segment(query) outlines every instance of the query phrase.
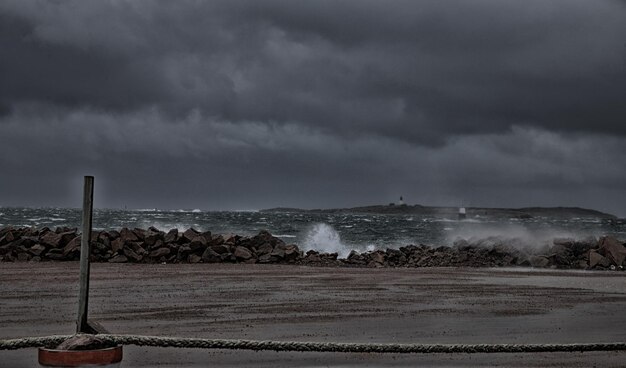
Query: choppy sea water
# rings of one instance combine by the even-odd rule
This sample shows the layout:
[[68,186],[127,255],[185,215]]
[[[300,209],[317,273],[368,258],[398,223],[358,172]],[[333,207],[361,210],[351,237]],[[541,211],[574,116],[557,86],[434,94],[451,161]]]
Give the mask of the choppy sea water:
[[[626,225],[609,224],[597,218],[573,218],[569,219],[538,217],[528,219],[510,218],[476,217],[460,220],[453,218],[399,214],[298,213],[280,212],[208,212],[197,210],[162,211],[158,210],[125,210],[95,209],[92,227],[96,230],[110,230],[123,228],[146,228],[153,226],[164,231],[175,228],[182,230],[192,227],[197,230],[223,234],[255,235],[262,230],[266,230],[288,243],[294,243],[302,248],[339,253],[345,256],[351,249],[362,250],[394,248],[411,244],[450,245],[457,239],[474,240],[495,237],[520,241],[528,245],[540,246],[551,242],[555,238],[573,238],[578,239],[608,235],[612,235],[622,239],[626,239]],[[65,208],[0,208],[0,227],[75,227],[80,228],[81,210]]]

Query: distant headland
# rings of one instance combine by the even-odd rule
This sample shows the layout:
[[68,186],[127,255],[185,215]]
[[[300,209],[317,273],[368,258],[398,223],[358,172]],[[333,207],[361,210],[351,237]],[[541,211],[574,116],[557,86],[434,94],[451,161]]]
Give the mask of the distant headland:
[[[584,218],[617,219],[614,215],[591,209],[576,207],[540,207],[506,208],[466,207],[465,210],[468,218],[479,216],[484,217],[530,218],[539,217],[566,218]],[[386,205],[375,205],[346,208],[316,209],[307,209],[280,207],[260,210],[260,212],[293,212],[316,213],[366,213],[370,214],[374,213],[385,214],[407,214],[429,216],[435,216],[450,217],[457,216],[460,207],[447,207],[399,204],[392,204]]]

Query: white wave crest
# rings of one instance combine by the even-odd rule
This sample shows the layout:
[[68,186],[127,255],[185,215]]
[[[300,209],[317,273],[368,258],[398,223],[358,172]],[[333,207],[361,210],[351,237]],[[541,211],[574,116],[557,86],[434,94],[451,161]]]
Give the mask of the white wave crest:
[[304,238],[303,246],[305,250],[313,250],[325,253],[338,253],[339,257],[344,258],[350,253],[350,249],[342,243],[339,233],[331,226],[325,223],[320,223],[313,225]]

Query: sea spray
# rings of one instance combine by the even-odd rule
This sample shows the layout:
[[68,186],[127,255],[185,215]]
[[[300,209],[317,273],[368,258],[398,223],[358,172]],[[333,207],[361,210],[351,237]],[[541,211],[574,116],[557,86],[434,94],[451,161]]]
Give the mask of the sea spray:
[[593,233],[584,234],[579,232],[549,227],[536,228],[532,229],[520,224],[462,224],[448,232],[445,244],[463,244],[468,243],[474,245],[480,245],[489,247],[500,244],[536,251],[551,246],[554,240],[566,238],[579,241],[583,240],[587,241],[591,238],[598,237]]
[[339,233],[331,226],[325,223],[317,223],[311,227],[304,238],[303,246],[304,250],[313,250],[325,253],[338,253],[338,257],[345,258],[350,253],[350,249],[342,243]]

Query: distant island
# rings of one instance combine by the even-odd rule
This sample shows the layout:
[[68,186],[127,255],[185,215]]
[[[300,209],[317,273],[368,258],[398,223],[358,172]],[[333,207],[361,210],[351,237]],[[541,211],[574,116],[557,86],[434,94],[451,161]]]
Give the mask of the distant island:
[[[576,207],[540,207],[506,208],[465,207],[468,218],[479,216],[484,217],[528,218],[541,217],[564,218],[581,218],[616,219],[614,215],[595,210]],[[459,207],[446,207],[399,204],[392,204],[386,205],[376,205],[346,208],[318,209],[307,209],[280,207],[260,210],[260,212],[288,212],[311,213],[343,213],[412,214],[416,215],[450,217],[457,216],[459,211]]]

